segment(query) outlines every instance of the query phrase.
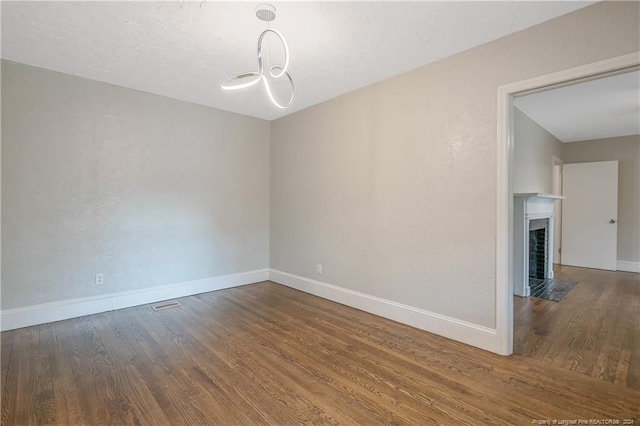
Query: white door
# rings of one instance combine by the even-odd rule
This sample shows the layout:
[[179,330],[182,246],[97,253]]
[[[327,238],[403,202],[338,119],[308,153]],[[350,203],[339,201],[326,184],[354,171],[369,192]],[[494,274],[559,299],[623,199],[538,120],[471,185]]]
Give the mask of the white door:
[[561,260],[563,265],[568,265],[610,270],[616,270],[617,256],[617,217],[618,195],[618,161],[605,161],[599,162],[564,164],[563,171],[563,184],[562,231]]

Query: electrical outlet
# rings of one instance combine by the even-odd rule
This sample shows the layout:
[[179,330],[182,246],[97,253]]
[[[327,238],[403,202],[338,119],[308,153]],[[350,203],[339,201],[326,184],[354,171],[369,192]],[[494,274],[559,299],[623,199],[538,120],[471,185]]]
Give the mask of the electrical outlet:
[[317,272],[318,274],[322,274],[323,272],[323,268],[322,264],[317,264]]
[[104,275],[101,273],[99,273],[95,275],[95,285],[103,285],[104,283]]

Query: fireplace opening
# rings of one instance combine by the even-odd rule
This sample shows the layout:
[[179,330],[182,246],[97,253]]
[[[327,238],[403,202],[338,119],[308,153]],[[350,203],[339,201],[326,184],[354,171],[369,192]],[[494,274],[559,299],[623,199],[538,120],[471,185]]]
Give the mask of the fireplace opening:
[[543,279],[547,278],[547,264],[549,244],[548,243],[548,219],[535,219],[530,221],[529,226],[529,279]]

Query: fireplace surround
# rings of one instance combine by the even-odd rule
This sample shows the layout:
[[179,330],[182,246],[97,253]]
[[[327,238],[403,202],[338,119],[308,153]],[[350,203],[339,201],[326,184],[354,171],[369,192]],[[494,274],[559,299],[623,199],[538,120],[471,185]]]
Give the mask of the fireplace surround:
[[530,293],[529,280],[532,275],[536,278],[542,279],[553,278],[553,250],[554,216],[554,203],[564,197],[556,195],[539,193],[515,193],[514,198],[513,221],[513,270],[514,294],[523,297],[528,297]]

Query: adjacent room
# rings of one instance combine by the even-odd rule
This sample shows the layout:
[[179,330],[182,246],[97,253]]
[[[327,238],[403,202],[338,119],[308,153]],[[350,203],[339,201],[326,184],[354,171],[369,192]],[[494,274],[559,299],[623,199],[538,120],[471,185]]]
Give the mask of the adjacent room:
[[514,255],[523,259],[514,272],[515,316],[514,352],[635,389],[640,389],[640,371],[634,368],[640,349],[640,310],[638,306],[640,295],[640,117],[640,72],[624,72],[518,97],[514,100],[514,191],[516,206],[527,206],[514,215],[514,233],[519,234],[520,244],[515,244]]
[[637,1],[381,2],[163,2],[1,1],[1,265],[0,302],[1,424],[274,425],[303,424],[636,424],[640,422],[640,8]]

